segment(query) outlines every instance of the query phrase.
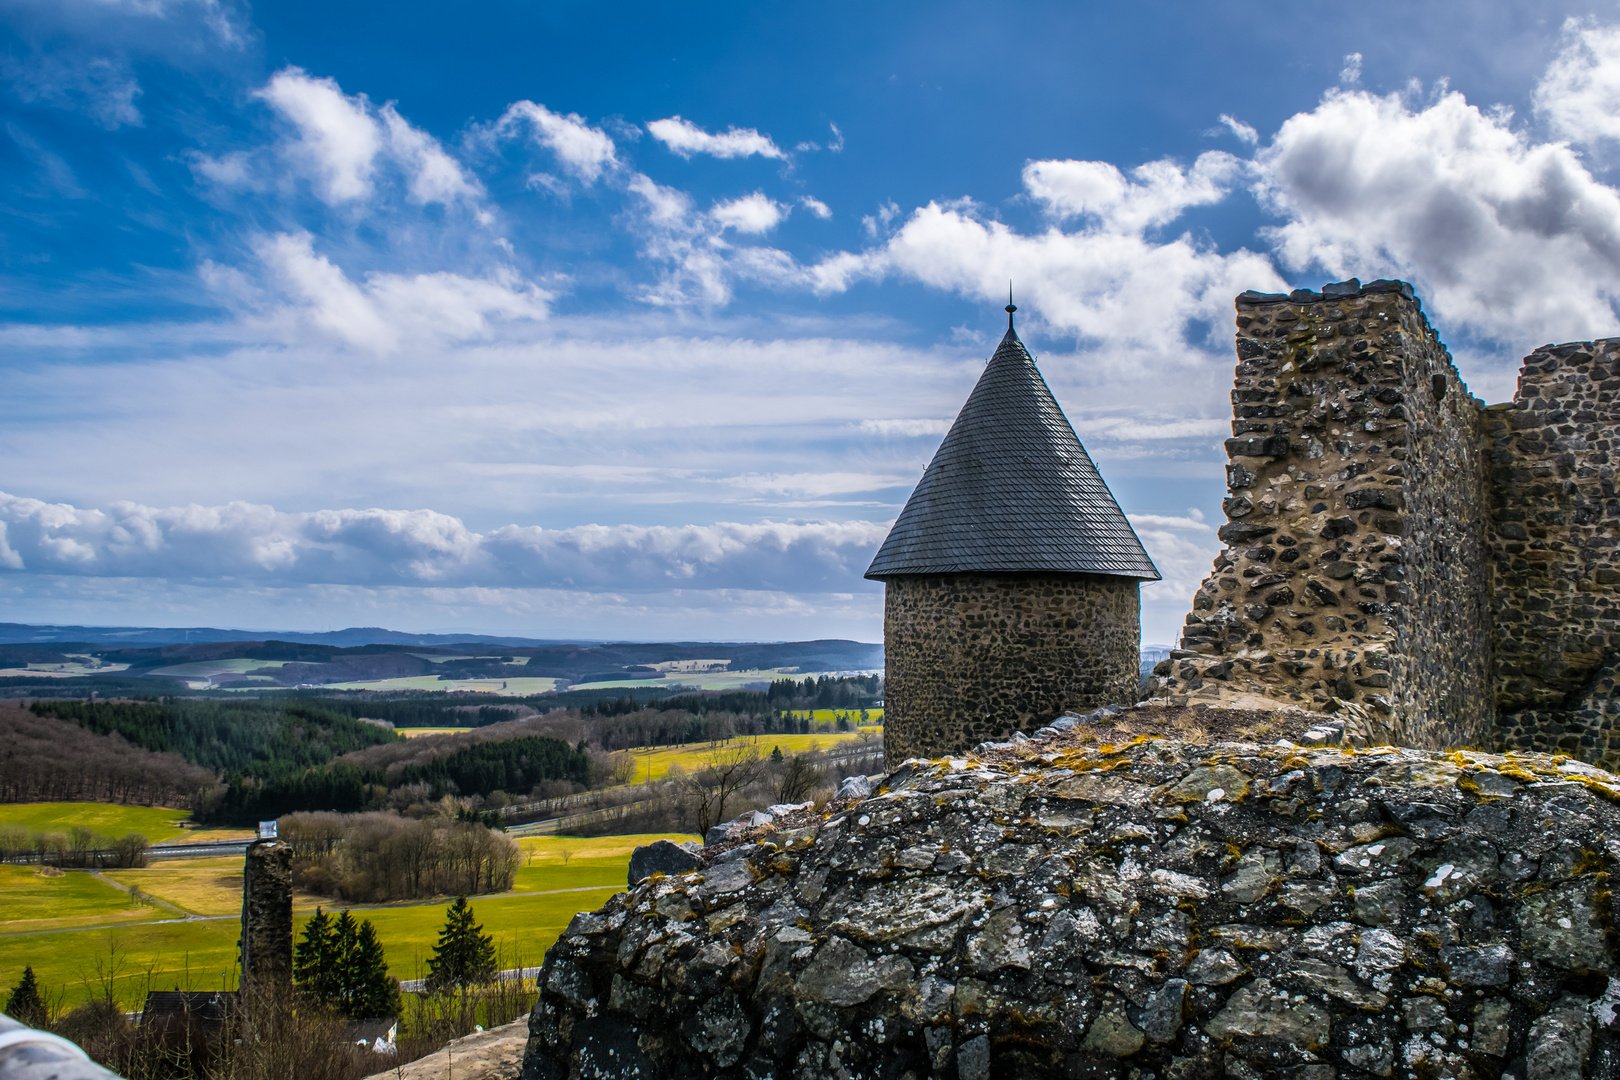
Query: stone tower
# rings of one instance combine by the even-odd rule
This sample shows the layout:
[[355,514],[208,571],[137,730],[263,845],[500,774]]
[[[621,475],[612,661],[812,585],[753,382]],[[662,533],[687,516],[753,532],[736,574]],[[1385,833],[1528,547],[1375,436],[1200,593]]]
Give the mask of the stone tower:
[[966,751],[978,742],[1041,726],[1067,711],[1136,700],[1140,635],[1139,582],[1159,579],[1158,573],[1012,327],[1012,304],[1007,305],[1010,326],[865,576],[885,583],[885,749],[890,767],[906,758]]

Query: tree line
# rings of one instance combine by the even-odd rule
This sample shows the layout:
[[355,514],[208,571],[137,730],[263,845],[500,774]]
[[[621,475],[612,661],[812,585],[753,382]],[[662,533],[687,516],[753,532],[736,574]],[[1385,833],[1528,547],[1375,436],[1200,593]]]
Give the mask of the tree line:
[[139,868],[147,865],[150,842],[146,836],[132,832],[117,836],[104,835],[77,825],[64,832],[33,830],[14,824],[0,825],[0,862],[34,863],[62,868]]
[[227,776],[235,774],[266,776],[317,766],[361,747],[399,740],[400,736],[376,725],[364,724],[352,716],[300,702],[166,698],[159,701],[84,701],[68,699],[34,701],[28,708],[38,715],[62,718],[99,734],[116,733],[135,745],[151,751],[178,753],[189,761]]
[[508,837],[480,823],[435,817],[412,819],[383,811],[359,814],[297,813],[279,818],[278,837],[292,847],[294,884],[311,892],[357,903],[376,903],[451,894],[472,894],[510,890],[521,857],[518,845]]
[[389,797],[392,790],[410,789],[405,804],[436,801],[447,795],[487,795],[496,791],[527,792],[550,781],[562,781],[574,786],[589,786],[592,760],[586,750],[549,736],[529,736],[469,744],[444,755],[426,755],[423,760],[394,771],[363,761],[340,760],[322,768],[264,778],[236,776],[223,796],[202,815],[209,819],[245,825],[299,811],[328,810],[351,813],[377,809],[400,802]]
[[191,763],[177,753],[158,753],[133,745],[119,734],[98,734],[66,720],[41,715],[14,704],[0,704],[0,802],[81,801],[151,805],[196,809],[221,789],[214,771]]

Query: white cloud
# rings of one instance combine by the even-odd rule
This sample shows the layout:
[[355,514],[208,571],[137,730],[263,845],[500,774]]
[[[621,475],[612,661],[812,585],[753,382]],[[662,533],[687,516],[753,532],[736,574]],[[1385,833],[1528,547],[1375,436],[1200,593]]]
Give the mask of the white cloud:
[[914,212],[883,246],[857,255],[843,254],[812,269],[818,292],[840,292],[862,278],[894,274],[990,303],[1003,301],[1009,279],[1015,282],[1019,299],[1039,312],[1043,320],[1090,342],[1131,347],[1107,357],[1109,364],[1140,369],[1146,351],[1155,361],[1179,366],[1209,355],[1197,324],[1225,323],[1233,296],[1247,288],[1281,288],[1285,286],[1265,257],[1243,250],[1224,255],[1201,247],[1187,235],[1159,244],[1133,232],[1160,216],[1142,209],[1153,201],[1129,193],[1098,205],[1120,210],[1121,219],[1103,217],[1071,233],[1054,227],[1035,235],[1020,234],[1003,223],[986,219],[971,203],[930,204]]
[[1412,107],[1399,94],[1381,97],[1359,92],[1331,92],[1316,109],[1290,117],[1257,156],[1259,196],[1285,223],[1266,232],[1282,261],[1297,270],[1319,270],[1332,277],[1401,277],[1413,281],[1426,303],[1443,319],[1495,340],[1529,344],[1615,333],[1615,303],[1620,297],[1620,193],[1596,180],[1567,145],[1535,142],[1514,128],[1505,111],[1483,112],[1455,92],[1443,92],[1425,108]]
[[954,421],[948,418],[930,419],[900,419],[871,419],[861,421],[858,426],[861,431],[882,436],[916,437],[925,436],[940,436],[946,433]]
[[415,274],[371,273],[362,284],[351,280],[341,268],[313,250],[313,238],[306,233],[267,236],[258,243],[258,255],[291,302],[288,311],[345,343],[377,353],[390,352],[406,341],[476,339],[489,335],[494,320],[536,320],[546,318],[549,294],[505,269],[485,278],[471,278],[446,272]]
[[292,151],[321,177],[322,199],[332,204],[363,198],[371,194],[374,160],[383,146],[382,134],[363,97],[352,98],[344,94],[333,78],[312,78],[300,68],[289,67],[275,74],[258,94],[299,129],[299,141]]
[[412,201],[422,205],[437,203],[448,206],[459,198],[474,202],[482,196],[482,190],[441,147],[437,140],[406,122],[389,102],[382,107],[381,116],[390,149],[409,174],[409,195]]
[[1345,55],[1343,66],[1339,76],[1342,83],[1346,86],[1352,86],[1358,84],[1361,78],[1363,57],[1359,51]]
[[[459,199],[474,203],[483,195],[480,185],[466,174],[433,137],[406,122],[390,103],[375,111],[364,94],[346,95],[332,78],[314,78],[298,67],[288,67],[275,74],[258,94],[297,129],[298,139],[285,150],[290,158],[315,175],[318,196],[332,206],[371,198],[379,160],[386,160],[398,166],[406,176],[410,200],[419,204],[439,203],[447,206]],[[198,158],[197,169],[215,182],[249,180],[247,159],[239,154],[218,159]]]
[[1603,26],[1590,19],[1568,19],[1563,26],[1563,48],[1547,69],[1532,95],[1536,109],[1547,121],[1554,134],[1577,143],[1594,143],[1600,140],[1620,140],[1620,27]]
[[1230,433],[1230,421],[1225,419],[1170,418],[1156,418],[1148,416],[1089,416],[1076,423],[1077,431],[1088,439],[1098,437],[1116,441],[1169,440],[1203,437],[1225,436]]
[[829,206],[820,200],[810,196],[801,196],[798,203],[803,206],[816,217],[826,221],[832,217],[832,212]]
[[1111,163],[1097,161],[1053,160],[1030,162],[1023,171],[1023,181],[1031,196],[1057,221],[1085,216],[1105,231],[1132,234],[1173,221],[1190,207],[1216,203],[1223,200],[1244,171],[1244,162],[1228,153],[1213,151],[1200,155],[1189,171],[1166,159],[1133,168],[1130,180]]
[[502,588],[548,588],[624,592],[671,589],[769,589],[815,592],[847,590],[855,586],[888,526],[866,522],[773,522],[678,526],[580,526],[559,531],[512,524],[479,534],[452,516],[428,510],[326,510],[293,514],[246,502],[157,508],[119,501],[102,510],[0,494],[0,567],[13,573],[229,582],[256,581],[285,586],[314,584]]
[[783,160],[787,155],[768,137],[751,128],[741,129],[734,126],[722,133],[710,133],[677,115],[672,117],[651,122],[646,125],[648,132],[673,152],[688,159],[694,154],[704,154],[725,159],[754,156]]
[[1219,115],[1219,121],[1236,137],[1247,146],[1253,146],[1258,143],[1259,137],[1257,130],[1252,126],[1228,114]]
[[752,234],[762,234],[776,227],[788,213],[788,208],[768,198],[761,192],[757,192],[729,201],[717,203],[709,212],[711,217],[722,229],[729,228],[741,233]]
[[619,165],[613,140],[601,128],[592,127],[580,115],[554,113],[543,105],[525,100],[511,104],[496,126],[498,130],[508,130],[521,121],[529,125],[535,139],[553,152],[564,169],[586,184],[592,184]]

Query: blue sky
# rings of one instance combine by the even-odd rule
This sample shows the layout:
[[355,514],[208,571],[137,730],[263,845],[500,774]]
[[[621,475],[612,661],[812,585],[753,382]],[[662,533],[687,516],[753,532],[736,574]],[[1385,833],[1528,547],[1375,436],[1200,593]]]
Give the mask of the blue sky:
[[1023,337],[1166,578],[1144,591],[1144,640],[1168,643],[1215,552],[1235,292],[1394,275],[1412,280],[1478,397],[1511,397],[1517,359],[1538,343],[1620,333],[1620,13],[1614,4],[819,4],[233,3],[211,0],[0,0],[0,619],[310,629],[358,625],[605,638],[880,638],[881,588],[859,576],[1000,336],[1005,281],[1015,279]]

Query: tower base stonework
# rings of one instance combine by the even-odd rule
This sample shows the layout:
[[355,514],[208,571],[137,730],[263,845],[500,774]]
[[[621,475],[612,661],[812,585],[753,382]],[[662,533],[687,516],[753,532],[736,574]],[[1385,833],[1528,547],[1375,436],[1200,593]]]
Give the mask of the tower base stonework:
[[886,580],[884,743],[889,768],[906,759],[965,752],[977,743],[1040,727],[1067,711],[1135,701],[1139,675],[1140,617],[1139,581],[1106,574],[1034,573],[907,575]]
[[290,846],[275,840],[260,840],[248,846],[245,858],[241,942],[241,989],[246,999],[290,988],[292,979],[292,883]]

